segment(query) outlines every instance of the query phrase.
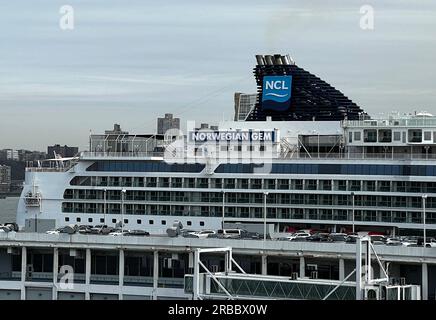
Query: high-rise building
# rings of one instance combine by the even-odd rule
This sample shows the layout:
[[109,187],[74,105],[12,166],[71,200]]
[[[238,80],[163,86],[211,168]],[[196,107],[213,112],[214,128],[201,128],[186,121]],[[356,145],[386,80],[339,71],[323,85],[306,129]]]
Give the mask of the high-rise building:
[[0,166],[0,193],[6,193],[10,191],[11,179],[11,169],[9,166],[1,165]]
[[252,111],[255,106],[257,97],[257,94],[248,94],[237,92],[234,95],[234,104],[235,110],[234,121],[245,121],[245,120],[250,112]]
[[4,150],[6,154],[6,160],[10,160],[17,161],[19,160],[19,154],[18,150],[8,149],[4,149]]
[[48,157],[52,157],[55,155],[53,154],[60,155],[63,157],[73,157],[77,155],[78,151],[78,147],[68,147],[67,145],[61,146],[58,144],[57,144],[53,146],[48,146],[47,151]]
[[178,118],[173,118],[173,114],[169,113],[166,113],[164,117],[165,118],[158,118],[157,123],[157,134],[165,134],[167,130],[172,129],[180,129],[180,119]]

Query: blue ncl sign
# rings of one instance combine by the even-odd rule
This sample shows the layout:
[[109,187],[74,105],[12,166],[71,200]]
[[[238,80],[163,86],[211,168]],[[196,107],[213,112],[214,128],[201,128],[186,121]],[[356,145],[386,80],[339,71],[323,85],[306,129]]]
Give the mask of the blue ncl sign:
[[289,76],[265,76],[263,79],[262,102],[262,108],[265,110],[283,111],[288,109],[290,105],[291,95],[292,80],[292,76],[288,75]]

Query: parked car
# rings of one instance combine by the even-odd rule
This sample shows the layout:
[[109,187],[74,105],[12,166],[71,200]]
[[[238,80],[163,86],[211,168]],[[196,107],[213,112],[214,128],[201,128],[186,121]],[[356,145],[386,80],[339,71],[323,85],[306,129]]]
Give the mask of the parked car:
[[285,238],[290,241],[304,241],[309,237],[311,236],[310,233],[304,232],[297,232]]
[[193,237],[192,234],[193,233],[197,232],[195,230],[187,229],[183,229],[181,230],[180,231],[182,236],[185,237]]
[[391,237],[386,239],[386,243],[384,244],[391,246],[401,246],[402,244],[402,242],[400,238],[398,237]]
[[319,242],[326,242],[330,241],[329,238],[329,234],[327,233],[316,233],[306,238],[306,241]]
[[92,228],[91,229],[91,234],[101,234],[106,235],[110,233],[115,231],[117,229],[110,227],[109,227],[106,225],[97,225]]
[[379,244],[385,244],[387,240],[385,236],[381,235],[370,235],[371,242],[376,245]]
[[91,225],[80,225],[78,228],[78,232],[81,234],[88,234],[92,233],[92,230],[93,226]]
[[149,236],[150,234],[149,232],[142,230],[130,230],[125,234],[123,235],[128,236]]
[[241,236],[243,232],[243,230],[239,229],[219,229],[217,233],[219,238],[232,239],[236,239],[241,238]]
[[113,236],[124,236],[128,235],[129,231],[130,230],[125,230],[121,231],[121,229],[116,229],[116,230],[109,233],[108,234],[108,235]]
[[330,241],[335,242],[345,242],[346,239],[348,235],[344,233],[332,233],[328,235],[330,236],[329,237]]
[[426,247],[436,248],[436,239],[432,238],[430,239],[428,239],[426,243]]
[[46,234],[60,234],[62,229],[64,228],[59,228],[55,229],[46,231]]
[[402,246],[408,247],[413,246],[418,246],[418,239],[415,237],[406,237],[401,239]]
[[350,243],[352,244],[357,242],[357,238],[359,238],[359,236],[355,234],[350,234],[348,235],[347,235],[345,239],[345,243]]
[[[241,238],[244,239],[263,239],[263,234],[260,234],[256,232],[250,232],[246,230],[241,230]],[[270,239],[270,237],[271,236],[267,235],[267,239]]]
[[212,235],[216,234],[216,232],[212,230],[203,230],[201,231],[197,231],[191,232],[185,237],[199,238],[203,239],[207,238]]

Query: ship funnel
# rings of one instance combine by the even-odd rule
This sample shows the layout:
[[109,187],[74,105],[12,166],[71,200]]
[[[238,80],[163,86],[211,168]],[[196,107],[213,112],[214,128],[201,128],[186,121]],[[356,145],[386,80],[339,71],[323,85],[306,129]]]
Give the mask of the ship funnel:
[[288,58],[287,60],[287,56],[281,56],[281,60],[283,65],[288,65],[290,64]]
[[265,65],[265,61],[262,55],[256,55],[257,64],[260,65]]
[[286,57],[290,65],[295,65],[295,62],[292,57],[288,54],[287,53]]
[[274,57],[274,65],[281,65],[286,63],[282,63],[282,56],[279,54],[275,54]]
[[265,55],[266,66],[267,65],[274,65],[273,61],[273,57],[270,55]]

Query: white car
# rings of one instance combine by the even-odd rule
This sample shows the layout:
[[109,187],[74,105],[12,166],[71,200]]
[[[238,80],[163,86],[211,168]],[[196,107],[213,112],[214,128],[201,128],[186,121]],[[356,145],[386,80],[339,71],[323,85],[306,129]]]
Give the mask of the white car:
[[212,230],[204,230],[200,231],[194,232],[189,233],[192,237],[204,239],[208,237],[210,236],[208,235],[212,235],[216,234],[216,232]]
[[386,241],[386,245],[395,246],[401,246],[402,244],[401,239],[399,238],[391,237],[393,238],[388,238]]
[[60,229],[54,229],[56,230],[52,230],[46,231],[46,234],[60,234]]
[[426,247],[436,248],[436,241],[435,239],[431,239],[426,242]]
[[305,239],[311,236],[309,233],[305,232],[296,232],[290,236],[286,237],[289,241],[292,241]]
[[123,230],[123,233],[121,230],[117,230],[119,231],[111,232],[107,235],[114,236],[122,236],[127,234],[131,231],[127,230]]

